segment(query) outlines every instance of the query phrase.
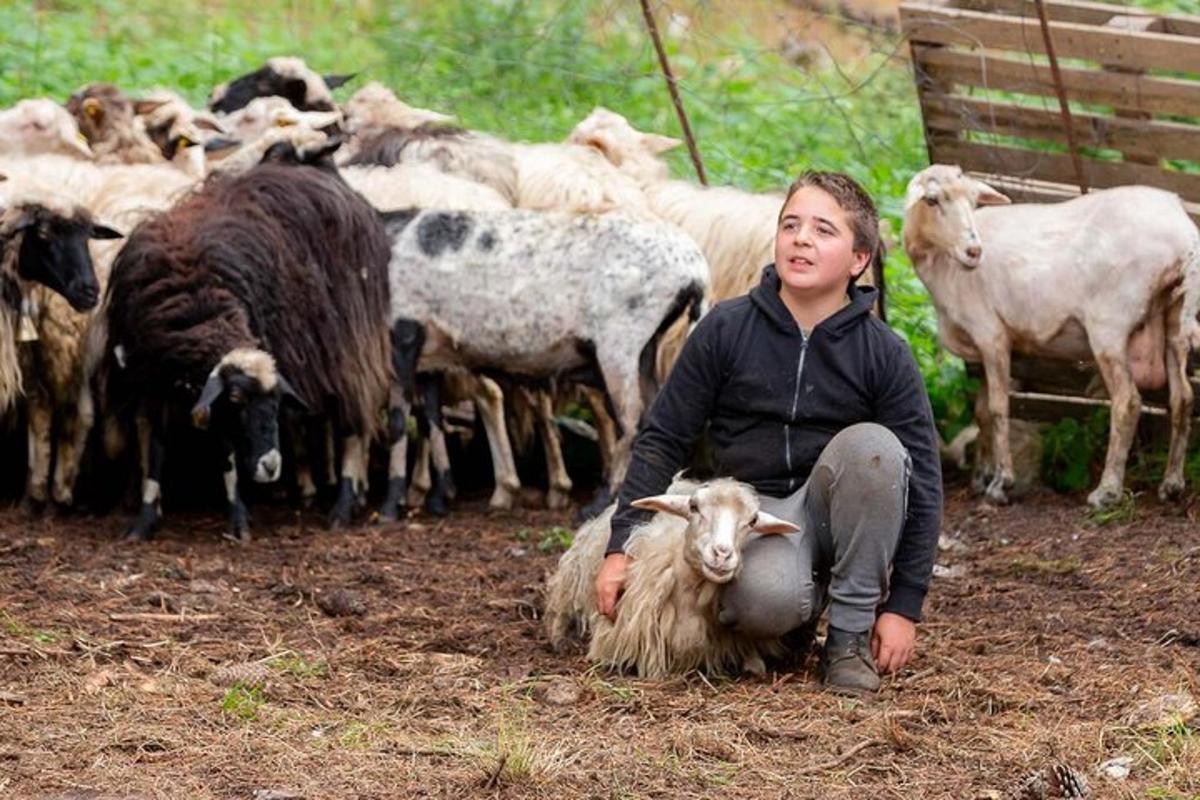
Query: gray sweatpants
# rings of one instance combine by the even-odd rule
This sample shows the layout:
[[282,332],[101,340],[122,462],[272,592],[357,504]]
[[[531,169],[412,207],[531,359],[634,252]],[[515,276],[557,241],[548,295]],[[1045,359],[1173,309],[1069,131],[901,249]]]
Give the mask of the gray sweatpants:
[[892,431],[876,423],[858,423],[837,433],[821,453],[805,485],[787,498],[762,497],[761,508],[802,527],[798,534],[753,536],[743,550],[743,566],[739,577],[725,588],[721,601],[720,621],[752,637],[778,637],[809,622],[821,613],[827,599],[830,605],[830,624],[845,631],[862,632],[873,628],[877,607],[886,596],[891,562],[905,521],[911,458]]

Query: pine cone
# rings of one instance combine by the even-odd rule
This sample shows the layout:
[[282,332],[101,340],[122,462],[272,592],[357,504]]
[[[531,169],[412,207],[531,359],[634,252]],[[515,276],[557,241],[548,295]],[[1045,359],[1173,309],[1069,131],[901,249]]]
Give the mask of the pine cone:
[[217,669],[209,675],[209,680],[219,686],[227,687],[239,684],[246,686],[261,686],[265,685],[270,675],[270,670],[263,663],[243,663],[224,666]]
[[1047,769],[1035,771],[1028,776],[1012,791],[1008,795],[1008,800],[1055,800],[1088,797],[1089,789],[1083,774],[1065,764],[1059,763]]

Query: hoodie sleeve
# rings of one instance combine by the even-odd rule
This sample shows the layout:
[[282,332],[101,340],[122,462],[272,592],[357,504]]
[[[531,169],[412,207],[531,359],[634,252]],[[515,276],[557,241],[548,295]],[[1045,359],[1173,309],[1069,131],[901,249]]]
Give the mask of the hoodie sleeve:
[[894,559],[889,595],[882,610],[896,613],[914,621],[920,621],[922,607],[931,577],[941,525],[942,503],[942,480],[936,430],[930,405],[922,377],[908,345],[900,339],[896,352],[888,359],[876,407],[876,420],[894,433],[908,452],[912,461],[906,520]]
[[723,378],[719,352],[721,323],[718,306],[705,316],[687,338],[680,355],[644,420],[633,443],[630,463],[618,495],[617,509],[612,519],[612,529],[605,555],[622,552],[633,528],[649,520],[652,513],[632,507],[633,500],[665,492],[675,474],[685,465],[713,409]]

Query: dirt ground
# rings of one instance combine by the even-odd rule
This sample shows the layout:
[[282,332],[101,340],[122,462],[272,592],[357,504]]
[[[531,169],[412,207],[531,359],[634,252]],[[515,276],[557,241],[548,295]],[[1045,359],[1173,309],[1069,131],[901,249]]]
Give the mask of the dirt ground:
[[[951,573],[934,581],[914,663],[872,700],[846,700],[821,691],[812,658],[801,670],[728,681],[693,675],[660,684],[592,670],[580,653],[550,653],[537,621],[542,579],[555,561],[568,514],[542,511],[488,512],[480,499],[465,503],[446,521],[419,516],[395,525],[327,533],[319,516],[258,508],[254,543],[244,547],[220,541],[220,516],[175,514],[155,543],[132,547],[115,541],[127,521],[124,515],[30,520],[16,510],[0,512],[0,798],[142,798],[230,799],[468,797],[1004,798],[1029,774],[1065,763],[1087,778],[1092,798],[1200,798],[1200,686],[1200,500],[1180,512],[1142,497],[1131,517],[1097,525],[1083,512],[1079,499],[1040,493],[1011,508],[989,509],[951,487],[939,564]],[[1130,759],[1128,778],[1106,777],[1097,768],[1120,756]]]

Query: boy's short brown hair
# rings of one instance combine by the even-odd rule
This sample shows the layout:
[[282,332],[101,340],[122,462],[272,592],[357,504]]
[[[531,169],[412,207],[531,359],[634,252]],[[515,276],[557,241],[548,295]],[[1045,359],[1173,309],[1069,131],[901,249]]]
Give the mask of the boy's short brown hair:
[[800,189],[809,186],[819,188],[831,195],[848,215],[854,238],[853,249],[857,252],[868,252],[872,255],[867,268],[876,271],[881,270],[885,255],[885,248],[880,238],[878,211],[870,195],[851,177],[843,173],[812,170],[806,170],[789,187],[777,221],[782,220],[783,211],[791,197]]

